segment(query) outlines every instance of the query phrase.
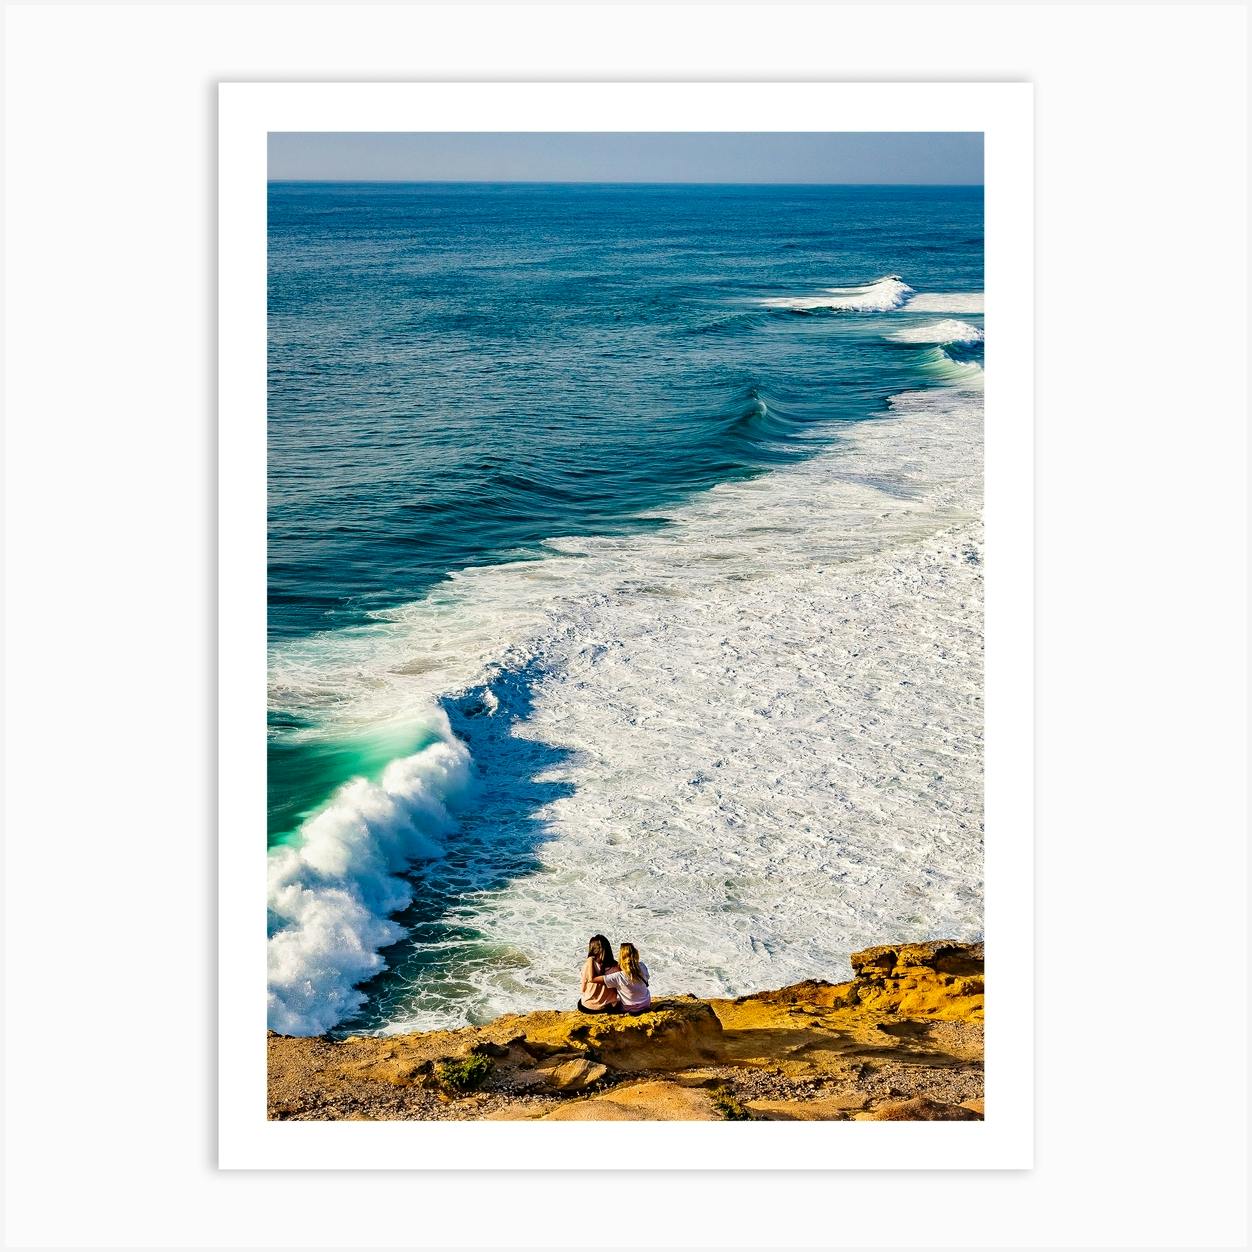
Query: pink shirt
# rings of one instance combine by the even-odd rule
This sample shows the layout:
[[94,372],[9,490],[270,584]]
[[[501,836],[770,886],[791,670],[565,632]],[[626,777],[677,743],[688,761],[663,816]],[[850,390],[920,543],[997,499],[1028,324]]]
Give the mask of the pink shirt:
[[[605,984],[600,984],[592,981],[595,972],[593,959],[588,957],[582,969],[580,998],[584,1006],[593,1010],[606,1008],[618,1002],[617,991]],[[613,966],[609,969],[616,970],[618,966]]]

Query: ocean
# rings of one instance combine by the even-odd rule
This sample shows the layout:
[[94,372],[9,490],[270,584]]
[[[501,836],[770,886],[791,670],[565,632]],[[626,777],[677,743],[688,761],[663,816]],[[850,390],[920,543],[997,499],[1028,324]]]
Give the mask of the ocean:
[[948,187],[271,183],[268,190],[269,925],[270,1027],[289,1034],[396,1031],[484,1022],[502,1012],[573,1006],[586,938],[597,931],[639,946],[659,994],[735,995],[810,978],[845,979],[849,952],[880,941],[982,937],[982,188]]

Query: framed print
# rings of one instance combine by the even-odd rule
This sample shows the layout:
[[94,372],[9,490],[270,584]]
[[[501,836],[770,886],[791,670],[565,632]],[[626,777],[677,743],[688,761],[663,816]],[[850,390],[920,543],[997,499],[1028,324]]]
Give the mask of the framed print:
[[638,1168],[1024,1168],[1032,1162],[1032,104],[1026,84],[626,83],[225,84],[220,86],[220,1165],[230,1168],[595,1168],[624,1156]]

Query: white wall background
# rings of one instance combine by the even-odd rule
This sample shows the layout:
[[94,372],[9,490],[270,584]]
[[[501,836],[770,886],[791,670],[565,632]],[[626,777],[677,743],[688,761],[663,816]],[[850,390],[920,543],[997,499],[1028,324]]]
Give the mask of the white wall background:
[[[636,1247],[1172,1247],[1242,1246],[1245,1235],[1245,924],[1246,16],[1242,5],[575,6],[43,5],[7,9],[6,58],[7,1075],[7,1223],[10,1246],[155,1247]],[[664,1175],[648,1178],[648,1237],[585,1232],[584,1179],[544,1175],[218,1174],[214,1167],[214,356],[214,85],[219,79],[604,78],[1032,79],[1038,86],[1038,1167],[1027,1174]]]

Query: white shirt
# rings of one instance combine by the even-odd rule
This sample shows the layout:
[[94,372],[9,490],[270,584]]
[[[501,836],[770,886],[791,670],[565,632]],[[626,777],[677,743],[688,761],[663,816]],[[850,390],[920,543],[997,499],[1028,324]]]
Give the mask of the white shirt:
[[619,969],[604,975],[604,986],[616,989],[619,1004],[627,1011],[637,1012],[649,1007],[652,1001],[647,981],[649,975],[647,965],[641,963],[640,967],[644,981],[632,982],[628,980],[624,972]]

